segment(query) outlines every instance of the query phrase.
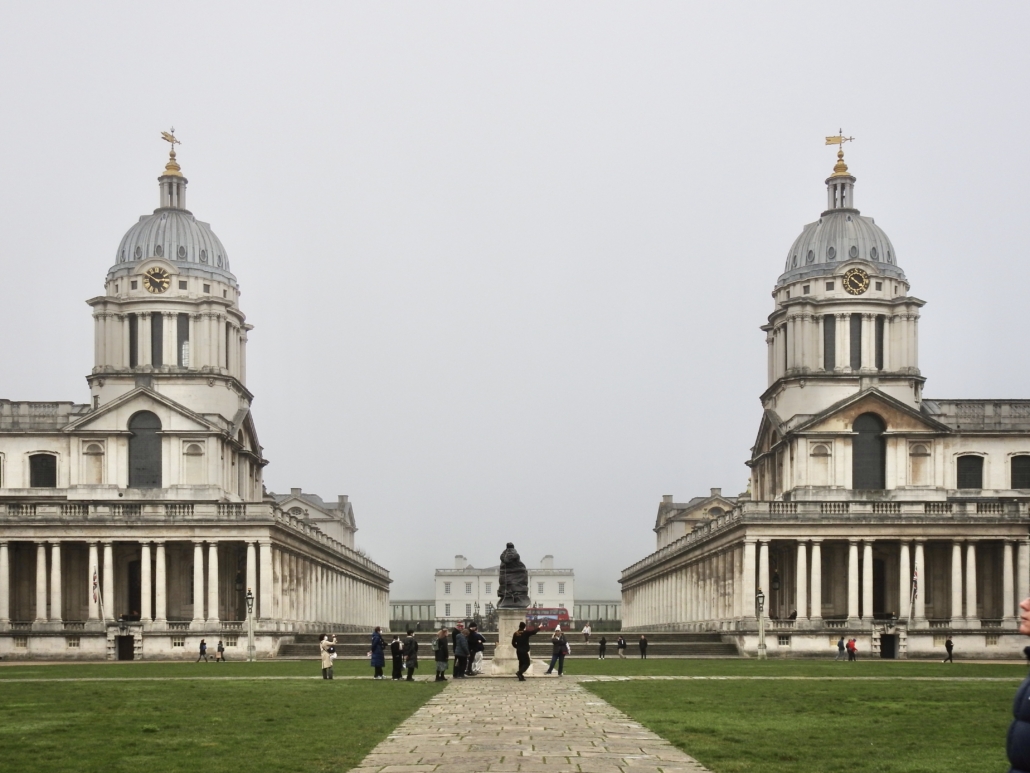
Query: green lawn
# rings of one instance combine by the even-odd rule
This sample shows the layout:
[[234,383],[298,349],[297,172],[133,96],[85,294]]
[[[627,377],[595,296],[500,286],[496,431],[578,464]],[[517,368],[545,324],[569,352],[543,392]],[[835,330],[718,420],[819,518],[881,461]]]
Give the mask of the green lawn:
[[691,755],[716,773],[754,771],[764,773],[959,773],[996,773],[1007,769],[1004,747],[1016,682],[928,682],[887,680],[865,681],[651,681],[589,682],[585,686]]
[[[325,680],[238,681],[157,679],[145,682],[134,681],[5,683],[0,689],[0,765],[4,770],[49,772],[132,771],[196,773],[205,770],[248,773],[271,771],[345,771],[357,765],[369,750],[443,686],[430,682],[410,684],[386,681]],[[51,673],[68,668],[83,676],[95,668],[119,677],[121,668],[99,666],[0,669],[7,678],[26,670]],[[183,669],[179,664],[136,667],[134,675],[160,676],[169,669]]]

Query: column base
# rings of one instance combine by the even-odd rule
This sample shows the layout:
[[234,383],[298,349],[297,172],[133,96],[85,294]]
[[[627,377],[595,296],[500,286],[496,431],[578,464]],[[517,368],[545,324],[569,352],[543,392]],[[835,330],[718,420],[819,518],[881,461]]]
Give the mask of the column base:
[[814,630],[822,629],[825,625],[822,617],[811,617],[808,622],[809,623],[808,628]]
[[848,617],[846,621],[847,628],[858,628],[862,627],[863,623],[862,619],[858,617]]
[[1014,630],[1018,628],[1018,621],[1013,617],[1006,617],[1002,619],[1001,626],[1003,629],[1010,630]]

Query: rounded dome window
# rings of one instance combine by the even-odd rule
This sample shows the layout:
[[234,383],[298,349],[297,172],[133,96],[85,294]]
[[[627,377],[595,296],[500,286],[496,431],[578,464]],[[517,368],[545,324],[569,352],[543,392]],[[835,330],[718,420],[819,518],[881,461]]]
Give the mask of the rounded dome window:
[[156,256],[161,257],[163,256],[163,246],[159,244],[155,245],[154,252]]
[[180,260],[184,260],[187,255],[187,251],[185,245],[180,245],[178,248],[177,253]]
[[887,261],[888,265],[893,263],[892,256],[890,250],[888,250],[887,253]]
[[832,261],[835,260],[836,254],[836,249],[832,246],[827,247],[827,259]]
[[221,254],[217,254],[217,267],[221,267],[223,263],[223,259]]
[[870,248],[870,258],[874,260],[878,260],[878,252],[875,246]]
[[120,262],[126,262],[126,259],[125,250],[121,250],[119,263]]
[[137,245],[135,249],[134,254],[136,259],[140,259],[142,256],[142,247],[138,245]]
[[797,256],[796,253],[793,257],[792,262],[792,267],[796,267],[798,262]]
[[208,258],[206,249],[202,249],[200,252],[200,258],[201,262],[206,263],[208,262]]
[[851,258],[857,258],[859,254],[859,250],[857,246],[853,245],[850,249],[849,252]]
[[806,262],[809,264],[813,263],[815,260],[815,254],[813,250],[809,250],[807,256]]

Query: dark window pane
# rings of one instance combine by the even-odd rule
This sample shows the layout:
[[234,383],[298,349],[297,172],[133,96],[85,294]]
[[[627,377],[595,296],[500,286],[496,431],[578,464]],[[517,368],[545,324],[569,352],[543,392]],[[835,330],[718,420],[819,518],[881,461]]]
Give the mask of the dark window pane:
[[969,455],[957,457],[957,487],[960,489],[983,489],[983,457]]
[[1011,488],[1016,489],[1030,489],[1030,456],[1014,456],[1011,461]]
[[55,456],[47,454],[36,454],[29,457],[30,467],[30,487],[35,488],[56,488],[57,484],[57,460]]
[[822,316],[823,324],[824,356],[823,361],[823,369],[827,371],[833,371],[835,367],[835,343],[836,339],[835,318],[832,314],[827,314]]
[[189,315],[184,313],[177,314],[177,365],[181,367],[187,366],[184,360],[184,344],[189,341]]
[[886,428],[882,419],[875,414],[867,413],[857,417],[853,425],[853,431],[858,434],[853,435],[853,454],[852,487],[856,490],[885,490],[886,444],[883,435]]
[[861,314],[850,314],[850,366],[852,370],[859,370],[862,364],[861,360],[862,332],[862,319]]
[[150,317],[151,325],[151,345],[152,355],[151,362],[153,366],[158,367],[163,366],[163,314],[159,313],[151,313]]
[[128,427],[131,433],[129,440],[129,488],[160,488],[162,482],[161,469],[162,463],[160,430],[161,426],[159,418],[151,412],[143,411],[132,415]]
[[885,318],[882,314],[876,317],[875,362],[875,367],[879,370],[883,370],[884,366],[884,346]]
[[129,328],[129,364],[132,369],[138,366],[138,318],[136,314],[130,314],[128,318]]

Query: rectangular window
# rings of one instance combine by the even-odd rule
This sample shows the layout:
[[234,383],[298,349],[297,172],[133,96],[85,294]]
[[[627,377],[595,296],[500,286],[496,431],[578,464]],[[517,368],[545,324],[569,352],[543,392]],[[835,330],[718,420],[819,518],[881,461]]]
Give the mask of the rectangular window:
[[471,582],[466,582],[465,585],[465,592],[466,594],[470,594],[472,593],[473,583]]
[[810,285],[804,285],[803,288],[803,295],[809,295],[810,293]]
[[131,280],[130,285],[131,289],[134,290],[138,289],[138,282],[135,280]]
[[778,635],[778,646],[790,646],[791,641],[791,637],[788,635]]
[[790,290],[787,290],[785,295],[785,299],[790,299],[791,295]]
[[451,604],[447,603],[449,604],[445,604],[445,616],[450,616],[451,614]]
[[224,643],[225,647],[234,647],[238,646],[238,635],[226,635]]
[[187,290],[187,282],[185,281],[179,281],[178,285],[180,290]]
[[132,369],[138,366],[138,353],[139,349],[138,342],[138,316],[135,314],[128,314],[129,336],[129,364]]
[[210,284],[203,284],[203,292],[207,294],[211,293],[211,288]]
[[879,370],[884,370],[884,345],[885,319],[885,315],[877,315],[875,325],[875,367]]
[[537,593],[539,594],[543,594],[544,592],[544,583],[540,582],[541,583],[537,583],[537,589],[538,587]]
[[983,458],[979,456],[971,455],[957,457],[957,488],[962,489],[983,489]]
[[13,646],[17,648],[27,648],[27,637],[23,636],[13,636]]
[[875,283],[875,290],[880,291],[882,291],[883,287],[883,283],[879,281]]
[[156,367],[164,365],[163,358],[163,313],[150,313],[151,329],[150,341],[151,349],[151,364]]
[[999,642],[999,634],[985,634],[985,644],[988,646],[997,646]]
[[57,457],[49,454],[35,454],[29,457],[30,475],[30,488],[57,488]]
[[177,364],[181,367],[189,367],[189,315],[185,313],[179,313],[177,316]]
[[850,366],[852,370],[859,370],[862,365],[862,315],[854,313],[850,315]]
[[1011,460],[1011,488],[1016,489],[1030,489],[1030,456],[1014,456]]
[[451,592],[451,583],[449,582],[445,582],[444,585],[444,593],[449,595]]
[[831,314],[825,314],[822,316],[823,326],[823,338],[824,346],[823,369],[826,371],[833,371],[835,367],[836,357],[835,351],[836,333],[835,324],[837,319]]
[[485,591],[486,595],[491,593],[492,583],[490,582],[486,582],[485,585]]
[[565,593],[565,583],[563,582],[559,582],[558,585],[558,592],[560,595]]
[[465,612],[466,616],[471,616],[472,614],[472,605],[470,604],[466,604],[465,607]]
[[185,646],[185,636],[172,636],[171,641],[173,648],[179,647],[184,648]]
[[66,639],[68,649],[69,648],[80,648],[80,637],[76,636],[71,636]]
[[834,283],[832,282],[827,282],[826,285],[826,291],[833,291],[834,289]]
[[564,603],[559,603],[558,606],[560,608],[565,608],[565,607]]

